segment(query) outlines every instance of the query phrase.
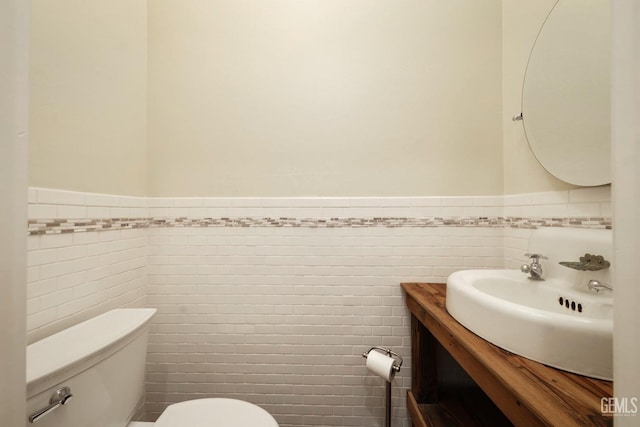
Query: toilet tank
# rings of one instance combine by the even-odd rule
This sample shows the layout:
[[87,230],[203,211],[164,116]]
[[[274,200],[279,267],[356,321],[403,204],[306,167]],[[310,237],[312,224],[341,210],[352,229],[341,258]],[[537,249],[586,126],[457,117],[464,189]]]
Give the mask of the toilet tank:
[[[27,412],[24,426],[59,427],[125,427],[142,401],[149,321],[157,309],[115,309],[29,345],[26,352],[27,382]],[[66,386],[73,396],[67,402],[31,423],[29,416],[50,405],[50,399],[55,391]]]

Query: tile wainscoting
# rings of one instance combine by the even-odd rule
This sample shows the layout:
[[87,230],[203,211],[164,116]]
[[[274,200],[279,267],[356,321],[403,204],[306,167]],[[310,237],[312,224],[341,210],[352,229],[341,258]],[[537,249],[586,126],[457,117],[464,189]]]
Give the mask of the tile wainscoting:
[[31,343],[111,309],[121,307],[144,307],[146,295],[148,238],[145,230],[120,230],[106,233],[79,233],[30,236],[27,240],[27,342]]
[[393,198],[136,198],[71,192],[36,188],[30,189],[29,224],[28,338],[31,342],[113,307],[149,305],[159,308],[150,333],[145,417],[152,421],[169,403],[205,396],[226,396],[249,400],[268,409],[283,426],[383,425],[383,381],[367,372],[361,353],[373,345],[387,345],[405,357],[405,366],[394,382],[393,395],[394,418],[399,425],[408,426],[403,394],[410,382],[409,318],[399,285],[402,281],[444,281],[452,271],[467,268],[497,268],[519,266],[530,230],[538,226],[610,227],[610,195],[607,187],[511,196]]

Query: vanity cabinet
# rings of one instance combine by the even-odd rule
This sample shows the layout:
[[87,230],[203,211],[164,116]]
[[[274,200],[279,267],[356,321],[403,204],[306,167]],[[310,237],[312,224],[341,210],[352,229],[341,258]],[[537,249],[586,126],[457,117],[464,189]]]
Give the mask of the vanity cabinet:
[[467,330],[448,314],[445,307],[446,286],[442,284],[403,283],[407,305],[411,313],[412,359],[412,385],[407,395],[407,406],[414,426],[488,426],[495,427],[512,425],[529,427],[538,426],[613,426],[613,417],[601,414],[601,399],[612,397],[613,382],[594,379],[552,368],[516,355],[497,347]]

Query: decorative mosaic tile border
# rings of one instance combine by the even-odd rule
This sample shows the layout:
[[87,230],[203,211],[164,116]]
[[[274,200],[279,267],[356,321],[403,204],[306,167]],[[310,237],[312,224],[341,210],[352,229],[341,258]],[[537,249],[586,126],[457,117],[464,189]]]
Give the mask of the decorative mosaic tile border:
[[59,234],[100,231],[104,231],[124,229],[147,228],[149,225],[150,218],[114,218],[112,219],[48,219],[28,220],[28,235]]
[[431,217],[415,218],[403,217],[323,218],[291,218],[283,217],[273,218],[237,217],[191,218],[184,217],[172,218],[123,218],[101,219],[41,219],[28,221],[28,236],[87,232],[156,227],[263,227],[340,228],[380,227],[384,228],[407,227],[421,228],[430,227],[483,227],[498,228],[503,227],[533,229],[543,227],[562,227],[612,229],[611,219],[603,217],[593,218],[537,218],[515,217]]
[[612,229],[612,225],[611,218],[605,217],[587,217],[565,218],[537,218],[515,217],[506,217],[504,227],[534,229],[544,227],[557,227],[580,228],[605,229]]

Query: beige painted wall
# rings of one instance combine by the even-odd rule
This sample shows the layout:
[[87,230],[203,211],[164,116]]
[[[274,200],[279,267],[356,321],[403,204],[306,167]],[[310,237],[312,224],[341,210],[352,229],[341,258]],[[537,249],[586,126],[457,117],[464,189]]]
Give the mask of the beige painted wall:
[[26,398],[25,334],[26,330],[26,250],[25,227],[27,216],[27,154],[28,134],[27,93],[28,87],[26,75],[28,64],[29,4],[21,0],[2,0],[0,5],[0,201],[0,277],[0,423],[4,426],[25,426]]
[[503,69],[502,74],[503,114],[502,118],[504,142],[503,152],[504,160],[504,194],[545,191],[562,190],[576,187],[558,180],[546,171],[538,162],[529,148],[524,132],[522,122],[512,122],[511,117],[521,111],[521,100],[523,79],[530,52],[543,22],[557,0],[535,0],[531,1],[513,0],[503,0]]
[[156,0],[149,3],[149,98],[148,108],[149,192],[151,196],[325,196],[469,195],[502,194],[501,75],[501,1],[454,1],[312,0],[308,1],[216,0]]
[[144,195],[146,191],[146,0],[32,0],[31,62],[30,69],[30,185],[63,189],[129,195]]
[[[637,265],[640,254],[640,226],[637,221],[640,216],[640,145],[640,129],[637,124],[640,113],[640,4],[635,0],[613,0],[612,107],[612,131],[614,223],[615,268],[614,272],[615,294],[614,327],[614,392],[620,403],[640,398],[640,371],[637,366],[640,355],[640,315],[638,311],[640,300],[640,289],[638,281]],[[638,425],[638,414],[632,416],[620,416],[615,419],[615,427],[633,427]]]
[[33,0],[30,85],[31,119],[30,186],[131,195],[176,196],[355,196],[508,194],[573,188],[548,174],[537,162],[527,145],[521,122],[514,124],[510,117],[520,110],[522,80],[531,47],[541,24],[556,0],[475,2],[468,0],[450,2],[403,0],[401,6],[380,0],[335,1],[245,0],[181,1],[158,0],[148,3],[144,0],[124,1]]

